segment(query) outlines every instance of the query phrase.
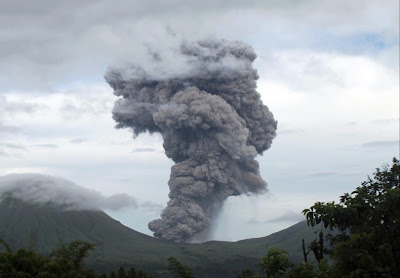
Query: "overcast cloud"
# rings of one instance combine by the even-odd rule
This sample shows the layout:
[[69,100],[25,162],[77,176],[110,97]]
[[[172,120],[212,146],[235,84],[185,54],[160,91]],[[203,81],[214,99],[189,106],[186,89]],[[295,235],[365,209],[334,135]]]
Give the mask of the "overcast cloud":
[[138,63],[150,51],[159,52],[180,42],[176,39],[192,40],[207,36],[217,36],[224,35],[230,39],[246,38],[251,43],[258,40],[257,36],[263,35],[269,42],[262,47],[272,48],[277,47],[329,49],[337,49],[352,52],[376,51],[376,49],[398,47],[398,4],[397,0],[371,1],[263,1],[162,1],[119,1],[117,6],[114,1],[69,1],[62,3],[44,0],[31,2],[2,0],[0,4],[0,33],[1,85],[4,89],[15,88],[28,90],[58,87],[60,82],[77,82],[89,79],[100,80],[99,73],[103,73],[108,64],[126,61],[129,56]]

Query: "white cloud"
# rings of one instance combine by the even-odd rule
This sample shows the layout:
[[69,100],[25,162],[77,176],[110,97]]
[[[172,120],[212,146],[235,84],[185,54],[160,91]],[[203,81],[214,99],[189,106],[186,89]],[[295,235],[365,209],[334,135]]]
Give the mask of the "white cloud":
[[71,139],[69,142],[73,144],[80,144],[88,141],[88,139],[84,138],[73,138],[75,139]]
[[[365,123],[382,118],[397,118],[399,113],[398,100],[398,80],[399,70],[388,67],[369,57],[336,53],[298,51],[277,51],[269,57],[261,58],[264,63],[259,63],[261,79],[258,86],[264,101],[270,107],[283,129],[304,129],[305,125],[315,133],[315,128],[322,128],[331,129],[348,122],[358,122]],[[347,132],[344,127],[336,127],[341,129],[334,132]]]
[[54,177],[38,174],[13,174],[0,177],[0,201],[9,197],[29,203],[36,204],[51,204],[69,210],[87,210],[108,209],[117,210],[126,207],[138,207],[137,201],[132,197],[126,194],[116,194],[107,197],[95,191],[81,187],[67,180],[58,177]]
[[305,219],[301,212],[302,210],[311,206],[318,201],[331,201],[336,199],[329,195],[313,194],[274,194],[270,194],[257,196],[240,196],[228,198],[217,220],[213,225],[213,233],[211,238],[215,240],[228,240],[235,241],[247,238],[264,236],[288,227],[297,223]]
[[369,142],[362,144],[362,147],[371,148],[375,148],[396,147],[400,147],[400,141],[398,140],[387,140],[385,141],[375,141]]

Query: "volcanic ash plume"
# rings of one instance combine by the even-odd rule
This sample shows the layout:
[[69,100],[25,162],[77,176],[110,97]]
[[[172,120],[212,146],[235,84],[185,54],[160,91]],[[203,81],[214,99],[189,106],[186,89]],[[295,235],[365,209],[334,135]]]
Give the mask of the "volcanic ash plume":
[[259,176],[259,163],[253,158],[270,147],[272,140],[276,134],[277,123],[272,114],[262,102],[256,88],[257,71],[250,66],[256,57],[252,48],[245,43],[223,41],[202,41],[181,45],[175,56],[176,62],[172,64],[165,61],[161,55],[153,54],[153,62],[148,66],[130,65],[118,68],[109,68],[104,77],[114,90],[114,95],[122,97],[114,103],[113,116],[118,128],[131,128],[135,136],[147,131],[151,133],[158,132],[163,135],[165,154],[176,163],[172,168],[169,183],[170,191],[168,204],[161,214],[161,219],[150,221],[149,226],[156,237],[176,241],[191,241],[196,234],[207,232],[212,220],[228,197],[250,192],[259,193],[266,189],[267,183]]

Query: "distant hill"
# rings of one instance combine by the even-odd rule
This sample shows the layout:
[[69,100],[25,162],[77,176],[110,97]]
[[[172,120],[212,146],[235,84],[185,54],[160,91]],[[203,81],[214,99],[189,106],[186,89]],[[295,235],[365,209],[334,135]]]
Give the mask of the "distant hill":
[[36,250],[40,252],[48,252],[55,247],[60,239],[66,243],[75,239],[85,240],[97,244],[95,251],[88,259],[87,264],[100,272],[105,271],[116,270],[121,265],[142,269],[156,277],[168,277],[168,257],[173,256],[193,269],[196,277],[235,277],[245,269],[258,270],[257,262],[265,255],[270,247],[275,246],[285,249],[289,252],[293,261],[302,261],[301,241],[303,238],[308,242],[315,238],[314,231],[307,226],[305,222],[301,222],[286,229],[265,237],[243,240],[236,242],[213,241],[200,244],[189,244],[175,243],[157,239],[128,228],[101,211],[66,211],[51,205],[37,205],[27,204],[17,200],[7,199],[0,203],[0,236],[10,243],[13,248],[29,247],[30,237],[34,239]]

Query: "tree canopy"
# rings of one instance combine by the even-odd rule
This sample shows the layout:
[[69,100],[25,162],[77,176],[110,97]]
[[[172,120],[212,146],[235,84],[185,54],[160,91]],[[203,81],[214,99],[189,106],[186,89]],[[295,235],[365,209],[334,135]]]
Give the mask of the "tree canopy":
[[400,277],[400,161],[394,158],[392,166],[383,165],[382,169],[377,168],[372,178],[370,177],[354,190],[351,194],[347,193],[340,197],[340,203],[330,202],[317,202],[310,208],[303,211],[309,225],[314,226],[322,223],[325,228],[337,229],[338,233],[331,239],[332,249],[331,254],[334,272],[340,277]]
[[168,270],[172,273],[175,278],[193,278],[193,274],[190,268],[182,264],[174,257],[169,257],[171,258],[168,258],[169,263]]
[[84,266],[84,260],[95,245],[85,241],[79,240],[75,240],[66,245],[60,242],[56,248],[48,255],[37,253],[32,247],[28,249],[23,248],[13,251],[7,242],[0,238],[0,246],[2,245],[5,250],[0,253],[0,278],[28,278],[32,277],[41,278],[93,278],[100,277],[105,278],[109,277],[122,278],[146,278],[150,276],[141,270],[136,271],[132,266],[127,273],[121,265],[116,275],[113,271],[108,275],[104,273],[100,275],[96,275],[95,271]]

